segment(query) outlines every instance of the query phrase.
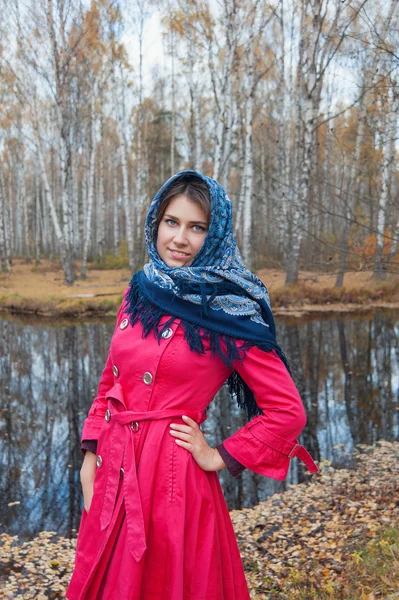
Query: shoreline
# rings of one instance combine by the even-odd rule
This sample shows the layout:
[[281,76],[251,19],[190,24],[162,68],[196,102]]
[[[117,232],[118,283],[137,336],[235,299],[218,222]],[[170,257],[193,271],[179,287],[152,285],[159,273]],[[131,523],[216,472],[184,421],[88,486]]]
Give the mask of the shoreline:
[[[36,300],[30,304],[29,299],[24,299],[21,303],[0,298],[0,315],[20,317],[35,317],[47,319],[51,321],[60,319],[80,321],[89,320],[101,317],[115,317],[123,297],[119,295],[119,302],[108,301],[97,303],[95,297],[88,302],[70,303],[66,306],[54,304],[50,306],[45,302],[39,307]],[[399,311],[399,302],[371,302],[366,304],[354,303],[343,304],[337,303],[325,305],[315,304],[307,304],[302,306],[294,305],[273,308],[274,317],[285,317],[295,319],[317,317],[326,318],[340,315],[344,316],[351,315],[356,316],[360,315],[364,316],[373,314],[374,312]]]
[[340,314],[345,315],[351,314],[358,315],[362,315],[371,314],[375,311],[399,311],[399,302],[386,302],[377,301],[373,302],[368,302],[364,304],[356,303],[350,303],[346,304],[338,303],[329,303],[325,305],[312,304],[304,305],[299,307],[294,305],[285,307],[276,307],[273,311],[274,316],[283,316],[295,318],[300,318],[308,316],[332,316]]
[[[122,300],[124,290],[128,287],[131,277],[130,270],[125,268],[105,270],[90,268],[85,279],[77,279],[72,287],[63,284],[63,274],[58,264],[47,260],[38,265],[28,264],[15,259],[10,277],[0,272],[0,313],[9,315],[38,317],[51,320],[63,318],[83,320],[115,316]],[[326,317],[339,314],[369,314],[375,311],[399,311],[399,277],[392,274],[387,281],[376,282],[369,271],[346,273],[343,288],[334,288],[335,278],[334,274],[300,271],[298,283],[292,286],[285,286],[285,273],[277,269],[260,269],[257,274],[267,287],[270,295],[274,315],[292,318],[315,317]]]

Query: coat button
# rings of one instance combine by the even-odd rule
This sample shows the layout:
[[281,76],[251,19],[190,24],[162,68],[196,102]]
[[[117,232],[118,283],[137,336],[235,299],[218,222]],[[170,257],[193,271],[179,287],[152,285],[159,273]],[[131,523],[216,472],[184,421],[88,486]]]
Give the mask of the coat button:
[[121,330],[123,330],[127,327],[129,322],[127,318],[123,319],[119,326]]
[[110,421],[111,417],[111,413],[109,409],[107,409],[105,413],[105,421],[108,422]]
[[99,469],[102,465],[102,457],[99,455],[98,454],[96,461],[97,466]]
[[161,333],[162,338],[167,339],[171,337],[173,333],[173,330],[171,328],[167,328]]
[[130,423],[130,428],[131,426],[132,431],[137,432],[139,428],[139,423],[136,421]]
[[145,372],[143,375],[143,380],[145,384],[149,385],[151,384],[153,380],[153,376],[149,372]]
[[124,470],[121,466],[120,471],[120,478],[123,479],[124,477]]
[[115,377],[118,377],[119,373],[119,372],[118,368],[114,365],[113,364],[112,369],[113,373]]

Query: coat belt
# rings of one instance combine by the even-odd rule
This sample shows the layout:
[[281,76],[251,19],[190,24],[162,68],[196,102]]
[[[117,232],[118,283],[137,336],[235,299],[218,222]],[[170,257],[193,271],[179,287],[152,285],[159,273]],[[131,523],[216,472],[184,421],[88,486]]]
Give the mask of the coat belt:
[[127,534],[129,548],[134,560],[140,561],[147,547],[144,521],[140,494],[137,477],[137,469],[135,455],[134,432],[129,425],[133,422],[171,418],[180,418],[184,413],[199,424],[205,420],[206,416],[203,412],[178,409],[171,409],[137,412],[124,409],[114,413],[113,406],[113,400],[120,399],[108,393],[110,417],[108,423],[111,437],[108,464],[104,465],[107,469],[104,499],[100,519],[101,531],[109,525],[114,511],[122,464],[124,465],[124,499],[126,512]]

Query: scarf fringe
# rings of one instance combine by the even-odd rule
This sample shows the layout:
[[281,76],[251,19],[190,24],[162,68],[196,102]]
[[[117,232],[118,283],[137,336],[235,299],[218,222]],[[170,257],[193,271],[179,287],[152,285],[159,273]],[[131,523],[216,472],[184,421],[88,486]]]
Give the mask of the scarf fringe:
[[[190,350],[204,355],[206,350],[202,341],[206,338],[209,343],[211,353],[220,357],[228,368],[234,369],[234,362],[238,359],[241,363],[245,358],[247,350],[255,345],[265,351],[275,350],[290,372],[289,366],[286,358],[279,346],[267,342],[263,344],[246,341],[241,345],[237,347],[237,338],[221,333],[206,329],[199,325],[188,321],[184,319],[180,319]],[[163,331],[172,325],[176,317],[172,316],[161,326],[160,321],[165,314],[165,310],[159,306],[142,292],[137,278],[133,277],[129,290],[125,298],[124,310],[129,316],[129,322],[133,326],[139,321],[143,329],[143,339],[152,332],[160,345]],[[254,394],[237,371],[233,371],[227,381],[229,392],[232,398],[241,409],[245,409],[249,421],[255,416],[263,414],[256,402]]]

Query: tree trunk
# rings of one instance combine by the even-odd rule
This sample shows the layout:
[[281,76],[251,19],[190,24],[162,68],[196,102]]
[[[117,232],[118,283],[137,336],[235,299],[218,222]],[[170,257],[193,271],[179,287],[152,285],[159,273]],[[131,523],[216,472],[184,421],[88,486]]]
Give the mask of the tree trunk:
[[80,239],[81,241],[79,226],[80,226],[79,219],[79,178],[77,153],[75,151],[71,153],[71,184],[70,184],[72,203],[72,237],[73,255],[75,259],[79,253],[80,245]]
[[92,215],[94,194],[95,176],[96,143],[96,126],[95,103],[95,84],[94,87],[91,98],[91,126],[90,147],[89,170],[88,192],[87,209],[85,220],[83,252],[81,270],[81,277],[85,278],[87,274],[87,263],[89,247],[91,239],[92,225]]
[[[10,276],[11,270],[10,263],[8,259],[8,255],[5,236],[4,218],[5,212],[5,199],[3,191],[4,187],[0,181],[0,256],[2,268],[2,272],[7,272]],[[2,174],[2,167],[0,161],[0,170]]]
[[101,105],[100,126],[101,132],[100,136],[99,153],[99,186],[97,208],[97,245],[99,257],[103,258],[105,251],[105,245],[106,241],[105,236],[105,195],[104,174],[105,170],[104,159],[104,135],[103,112],[103,108]]
[[255,61],[253,45],[249,50],[248,65],[247,83],[249,91],[246,107],[245,126],[245,143],[243,183],[243,201],[244,205],[243,214],[243,258],[248,267],[251,268],[251,248],[252,226],[252,210],[253,188],[253,156],[252,135],[254,95],[254,59]]
[[119,144],[119,150],[122,174],[122,199],[125,215],[126,238],[128,249],[128,255],[129,267],[133,272],[135,265],[135,258],[134,253],[135,249],[134,240],[134,225],[132,217],[132,211],[129,193],[128,164],[128,143],[126,137],[126,113],[124,93],[124,86],[123,73],[121,73],[120,92],[120,102],[116,95],[117,85],[115,70],[114,58],[112,55],[111,75],[113,98],[113,102],[117,117]]
[[[143,98],[143,47],[144,25],[145,17],[143,5],[140,4],[139,27],[139,100],[137,126],[137,143],[136,170],[135,193],[136,215],[136,239],[137,241],[136,248],[140,248],[143,235],[142,224],[142,218],[145,201],[145,191],[147,179],[147,170],[144,165],[143,156],[143,127],[144,121]],[[174,85],[173,81],[174,77],[172,72],[172,86]],[[174,112],[171,118],[174,119]],[[174,151],[174,143],[173,145],[173,153]],[[172,55],[172,61],[174,60]]]
[[198,83],[195,83],[193,90],[193,102],[194,124],[194,135],[195,139],[194,148],[195,149],[194,156],[194,170],[198,171],[202,171],[202,142],[201,119],[201,111],[199,99]]
[[175,88],[175,52],[174,33],[173,28],[170,33],[171,53],[171,92],[172,104],[171,119],[170,152],[170,158],[171,163],[170,172],[172,177],[175,173],[175,143],[176,135],[175,131],[176,125],[176,111]]
[[118,191],[118,168],[117,155],[114,160],[113,179],[113,234],[114,252],[114,256],[117,257],[119,252],[119,231],[118,208],[118,200],[119,196]]
[[40,264],[40,233],[42,232],[43,237],[42,227],[41,210],[40,191],[39,178],[35,172],[34,178],[35,192],[34,199],[35,197],[35,258],[36,264]]
[[68,253],[59,222],[54,203],[52,198],[50,186],[48,181],[43,153],[41,147],[39,135],[37,129],[38,142],[37,146],[39,162],[44,191],[51,217],[55,236],[60,249],[61,264],[63,269],[66,283],[70,283],[73,282],[73,273],[71,257]]
[[289,181],[287,165],[288,157],[288,147],[286,119],[286,85],[285,62],[285,37],[284,0],[281,0],[281,54],[279,64],[279,77],[278,106],[280,118],[278,132],[278,147],[277,152],[278,176],[279,182],[276,188],[277,195],[275,205],[280,208],[277,210],[278,228],[278,243],[279,255],[283,254],[285,243],[288,233],[288,227]]
[[222,75],[220,89],[217,82],[217,72],[214,65],[212,53],[212,47],[209,43],[209,66],[212,82],[216,109],[215,148],[213,166],[213,177],[216,179],[223,177],[227,169],[226,158],[230,149],[226,147],[226,127],[229,128],[232,123],[232,113],[233,103],[231,103],[233,70],[234,56],[237,43],[235,37],[237,7],[234,0],[224,0],[224,18],[223,23],[226,42],[223,57]]
[[387,111],[387,120],[386,129],[384,133],[385,139],[383,146],[383,153],[381,175],[381,189],[380,198],[378,206],[377,223],[376,248],[376,254],[374,268],[374,279],[385,279],[386,273],[383,258],[383,253],[385,236],[386,218],[386,211],[389,198],[390,188],[390,182],[392,178],[392,170],[394,165],[395,149],[395,142],[397,131],[398,102],[393,97],[394,92],[391,88],[388,92]]

